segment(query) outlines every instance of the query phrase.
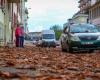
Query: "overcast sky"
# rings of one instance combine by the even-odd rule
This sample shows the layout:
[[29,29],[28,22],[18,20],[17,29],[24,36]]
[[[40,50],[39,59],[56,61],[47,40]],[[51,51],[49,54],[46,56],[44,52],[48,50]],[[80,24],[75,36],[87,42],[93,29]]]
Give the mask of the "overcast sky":
[[30,32],[33,32],[38,31],[38,32],[44,29],[49,29],[50,27],[51,26],[57,24],[61,26],[63,26],[64,23],[67,22],[67,19],[71,18],[73,15],[74,14],[79,10],[78,7],[78,0],[28,0],[28,2],[26,4],[27,7],[31,9],[29,9],[29,14],[28,27]]

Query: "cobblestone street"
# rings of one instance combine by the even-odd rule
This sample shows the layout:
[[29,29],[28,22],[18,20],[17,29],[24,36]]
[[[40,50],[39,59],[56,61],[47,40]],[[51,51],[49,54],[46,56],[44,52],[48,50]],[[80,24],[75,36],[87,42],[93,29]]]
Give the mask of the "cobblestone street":
[[0,0],[0,80],[100,80],[100,0]]
[[15,48],[11,49],[7,48],[0,48],[0,80],[100,80],[100,56],[99,52],[91,53],[72,53],[74,54],[63,52],[59,49],[61,48],[45,48],[28,46],[22,49],[20,48]]

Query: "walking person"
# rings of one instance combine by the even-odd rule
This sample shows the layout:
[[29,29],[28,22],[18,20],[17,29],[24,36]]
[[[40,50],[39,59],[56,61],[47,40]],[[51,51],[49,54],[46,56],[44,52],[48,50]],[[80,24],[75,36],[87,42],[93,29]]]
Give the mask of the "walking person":
[[15,31],[16,43],[16,47],[20,47],[20,40],[21,30],[19,24],[17,24],[17,27]]
[[20,47],[24,47],[24,27],[22,25],[21,30],[20,41]]

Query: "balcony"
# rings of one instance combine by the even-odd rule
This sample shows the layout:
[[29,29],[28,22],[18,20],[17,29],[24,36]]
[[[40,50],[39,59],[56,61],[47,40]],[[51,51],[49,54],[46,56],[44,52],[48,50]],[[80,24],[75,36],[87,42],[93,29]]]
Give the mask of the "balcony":
[[96,0],[96,2],[100,2],[100,0]]
[[10,3],[20,3],[20,0],[7,0],[9,4]]
[[78,3],[79,3],[84,0],[79,0]]
[[25,12],[27,15],[28,13],[28,9],[26,7]]
[[96,3],[100,3],[100,0],[96,0]]

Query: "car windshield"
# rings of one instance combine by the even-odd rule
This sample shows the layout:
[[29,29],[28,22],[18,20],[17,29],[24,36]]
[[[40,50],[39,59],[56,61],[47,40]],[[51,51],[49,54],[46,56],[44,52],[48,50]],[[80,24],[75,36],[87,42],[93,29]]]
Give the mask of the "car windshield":
[[43,39],[54,39],[54,34],[43,34]]
[[87,33],[85,32],[90,33],[94,33],[98,32],[98,30],[96,26],[87,24],[81,24],[79,25],[74,25],[70,26],[70,32],[73,33]]

